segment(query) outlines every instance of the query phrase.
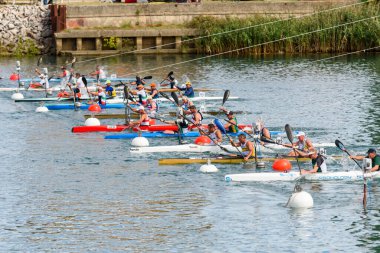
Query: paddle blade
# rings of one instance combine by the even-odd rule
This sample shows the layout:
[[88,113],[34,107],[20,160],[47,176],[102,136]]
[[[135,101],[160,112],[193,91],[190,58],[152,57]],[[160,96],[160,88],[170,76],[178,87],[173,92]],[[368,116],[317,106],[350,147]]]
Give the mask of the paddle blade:
[[160,91],[159,94],[163,97],[169,100],[170,100],[169,96],[163,92]]
[[171,95],[177,105],[179,106],[179,100],[177,94],[175,92],[171,92]]
[[40,56],[37,62],[37,67],[41,65],[40,64],[42,63],[42,56]]
[[170,71],[167,76],[168,77],[174,74],[174,72],[172,71]]
[[287,137],[292,144],[293,144],[293,135],[292,130],[289,124],[286,124],[285,126],[285,130]]
[[152,79],[152,76],[146,76],[142,79]]
[[71,64],[71,68],[73,68],[76,61],[76,57],[73,57]]
[[342,142],[340,142],[337,138],[335,141],[335,144],[340,150],[345,151],[346,150]]
[[226,129],[225,129],[223,124],[218,120],[220,119],[215,118],[213,121],[214,125],[224,134],[226,134]]
[[86,76],[82,76],[82,80],[86,88],[87,86],[88,83],[86,78],[84,77]]
[[222,107],[228,99],[230,94],[230,90],[226,90],[224,94],[223,98]]

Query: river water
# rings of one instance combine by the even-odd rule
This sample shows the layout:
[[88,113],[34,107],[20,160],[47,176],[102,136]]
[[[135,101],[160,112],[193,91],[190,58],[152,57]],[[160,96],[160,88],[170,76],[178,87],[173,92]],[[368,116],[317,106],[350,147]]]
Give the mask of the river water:
[[[83,111],[51,111],[45,114],[34,113],[37,104],[15,103],[10,100],[10,93],[2,92],[0,96],[0,128],[3,146],[0,150],[0,252],[263,252],[380,252],[380,194],[379,181],[371,181],[369,185],[369,202],[365,211],[362,204],[363,182],[302,182],[302,186],[314,198],[314,207],[306,210],[294,210],[284,207],[294,187],[294,182],[230,183],[224,181],[224,174],[254,172],[253,166],[239,165],[216,165],[220,172],[208,174],[199,172],[200,165],[158,166],[157,158],[177,156],[174,154],[137,156],[129,154],[130,140],[104,140],[104,133],[71,134],[71,126],[84,124]],[[295,129],[304,131],[315,143],[332,143],[339,138],[353,154],[365,153],[368,147],[380,147],[380,57],[376,55],[358,55],[342,57],[327,61],[315,61],[328,56],[282,57],[233,57],[213,58],[167,67],[167,65],[191,60],[198,56],[162,55],[127,56],[84,62],[79,57],[76,70],[87,74],[99,63],[110,73],[132,76],[138,70],[142,76],[151,75],[157,83],[172,69],[178,78],[186,74],[196,87],[231,89],[231,96],[242,97],[237,101],[227,101],[226,107],[249,112],[238,116],[239,122],[252,123],[260,117],[270,129],[282,130],[287,122]],[[328,170],[335,171],[356,169],[354,163],[346,158],[338,161],[328,160]],[[8,77],[14,69],[15,58],[0,58],[0,76]],[[22,58],[22,75],[31,77],[36,64],[37,58]],[[67,59],[61,58],[44,58],[42,65],[48,65],[50,74]],[[151,146],[176,144],[178,140],[164,139],[149,139]],[[343,155],[337,148],[328,147],[328,154]],[[0,87],[16,86],[5,80],[1,80]],[[116,124],[115,120],[102,120],[106,124]],[[208,93],[223,96],[223,91]],[[269,162],[265,171],[271,171]],[[144,70],[162,67],[148,72]],[[307,169],[311,164],[303,164]]]

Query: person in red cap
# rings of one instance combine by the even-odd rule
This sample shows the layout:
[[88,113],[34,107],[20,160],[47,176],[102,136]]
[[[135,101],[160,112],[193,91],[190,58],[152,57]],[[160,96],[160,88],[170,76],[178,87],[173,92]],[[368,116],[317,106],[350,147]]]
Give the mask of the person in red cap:
[[367,152],[367,156],[350,156],[350,158],[358,160],[363,160],[365,158],[370,158],[372,161],[372,167],[370,171],[370,172],[379,171],[380,167],[380,156],[379,156],[374,148],[370,148]]
[[150,89],[146,89],[149,90],[149,95],[154,99],[160,98],[159,97],[158,93],[159,95],[159,93],[157,89],[157,87],[155,83],[151,83],[150,85]]

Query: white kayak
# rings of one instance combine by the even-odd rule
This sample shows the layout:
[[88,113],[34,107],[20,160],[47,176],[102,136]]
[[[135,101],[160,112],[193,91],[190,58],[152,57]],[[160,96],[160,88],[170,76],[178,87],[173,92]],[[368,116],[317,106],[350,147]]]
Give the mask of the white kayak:
[[[196,96],[198,97],[188,98],[192,101],[219,101],[223,100],[223,97],[216,97]],[[116,97],[118,98],[115,98],[107,100],[107,103],[123,103],[124,99],[120,97]],[[168,102],[172,102],[168,100],[168,99],[160,97],[161,98],[153,99],[157,102],[159,103]],[[227,99],[231,100],[235,100],[239,99],[238,97],[234,97],[232,96]],[[178,99],[181,100],[181,98]],[[137,101],[137,98],[136,99]]]
[[[300,172],[291,172],[283,173],[273,172],[253,173],[231,174],[225,176],[225,181],[230,182],[230,181],[241,182],[245,182],[252,181],[257,182],[280,181],[292,181],[296,180],[319,181],[354,181],[363,180],[363,171],[344,171],[342,172],[333,172],[319,173],[307,174],[300,176]],[[373,172],[371,173],[367,173],[364,175],[368,178],[380,178],[380,172]]]
[[[269,143],[265,143],[267,144],[263,145],[269,149],[289,149],[289,147],[286,147],[281,145]],[[313,143],[313,146],[317,148],[322,147],[336,147],[335,143]]]
[[[130,148],[130,152],[135,154],[142,153],[149,153],[170,152],[180,152],[201,153],[205,152],[216,153],[224,153],[220,147],[215,145],[205,145],[189,144],[185,144],[183,145],[159,146],[147,147],[132,147]],[[230,152],[238,152],[236,148],[231,145],[221,145],[222,147],[226,149]],[[241,151],[241,148],[238,149]]]

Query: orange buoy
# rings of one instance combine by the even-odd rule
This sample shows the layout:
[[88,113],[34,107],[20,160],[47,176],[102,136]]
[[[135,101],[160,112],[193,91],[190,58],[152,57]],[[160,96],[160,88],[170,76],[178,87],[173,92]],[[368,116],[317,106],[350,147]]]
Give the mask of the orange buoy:
[[154,119],[150,119],[149,122],[150,125],[155,125],[156,124],[156,120]]
[[198,137],[195,140],[195,144],[200,145],[207,145],[211,143],[211,139],[209,137],[202,135]]
[[100,112],[101,111],[101,107],[97,104],[93,104],[89,106],[88,109],[89,111],[96,112]]
[[291,163],[286,159],[278,159],[276,160],[275,160],[272,166],[273,170],[278,171],[284,172],[286,171],[290,171],[292,167]]
[[10,80],[14,81],[19,79],[19,78],[18,74],[13,73],[13,74],[10,75]]

